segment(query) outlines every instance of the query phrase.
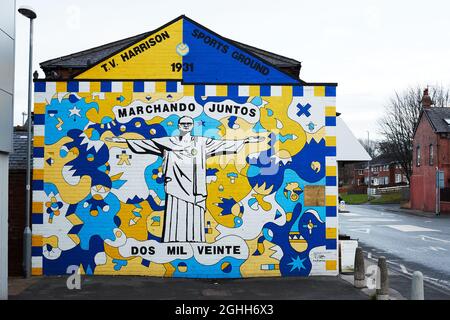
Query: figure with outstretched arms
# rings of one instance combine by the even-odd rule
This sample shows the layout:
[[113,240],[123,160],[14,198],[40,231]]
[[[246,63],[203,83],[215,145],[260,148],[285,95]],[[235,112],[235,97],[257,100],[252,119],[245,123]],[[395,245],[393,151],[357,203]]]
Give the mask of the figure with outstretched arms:
[[218,140],[201,136],[195,136],[191,135],[194,124],[193,118],[184,116],[179,119],[178,124],[180,134],[176,136],[147,139],[126,139],[117,137],[105,138],[106,141],[118,143],[127,143],[130,150],[135,153],[156,155],[163,157],[163,171],[165,178],[165,190],[166,194],[163,233],[162,238],[164,242],[205,242],[205,216],[207,189],[206,184],[206,160],[213,156],[238,153],[246,143],[255,143],[263,141],[265,137],[250,137],[240,140]]

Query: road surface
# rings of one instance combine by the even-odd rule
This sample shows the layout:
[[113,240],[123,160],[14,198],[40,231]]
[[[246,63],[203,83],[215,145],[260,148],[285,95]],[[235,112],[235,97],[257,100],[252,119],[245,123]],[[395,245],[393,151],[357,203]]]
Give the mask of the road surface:
[[[412,272],[418,270],[423,273],[427,286],[434,289],[428,293],[434,299],[441,298],[450,299],[450,215],[445,215],[428,217],[392,211],[395,207],[391,206],[359,205],[347,205],[348,213],[340,213],[340,234],[350,235],[352,239],[358,239],[361,246],[369,259],[375,259],[382,255],[386,257],[390,268],[396,271],[403,276],[410,279]],[[406,288],[400,289],[408,295],[411,282],[404,279],[403,284]]]

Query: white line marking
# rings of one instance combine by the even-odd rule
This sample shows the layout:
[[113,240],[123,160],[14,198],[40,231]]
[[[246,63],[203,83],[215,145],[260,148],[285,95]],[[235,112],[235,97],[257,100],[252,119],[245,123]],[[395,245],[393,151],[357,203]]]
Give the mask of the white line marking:
[[385,226],[404,232],[441,232],[438,230],[426,228],[421,227],[412,225],[385,225]]
[[355,229],[348,229],[351,231],[357,232],[361,233],[370,234],[370,229],[368,228],[359,228]]
[[438,241],[446,243],[450,243],[450,241],[436,238],[431,237],[423,235],[420,236],[420,237],[423,241],[430,240]]
[[441,247],[437,247],[431,246],[428,248],[433,251],[447,251],[447,249]]
[[353,218],[355,219],[350,219],[347,221],[356,222],[396,222],[401,220],[394,219],[376,218]]
[[401,271],[406,274],[410,274],[409,273],[406,268],[403,264],[400,264]]

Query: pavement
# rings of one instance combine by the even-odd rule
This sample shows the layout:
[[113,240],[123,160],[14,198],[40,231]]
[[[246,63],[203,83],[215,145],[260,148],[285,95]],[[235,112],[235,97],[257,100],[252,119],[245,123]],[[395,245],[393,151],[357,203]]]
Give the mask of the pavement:
[[371,298],[364,291],[353,287],[352,283],[338,276],[334,277],[326,276],[302,277],[227,279],[199,279],[165,278],[133,276],[82,276],[81,289],[75,289],[69,290],[66,285],[67,276],[49,276],[45,277],[33,277],[28,279],[20,278],[9,278],[9,300],[69,300],[73,299],[88,300],[110,299],[141,300],[367,300]]
[[392,274],[390,278],[391,286],[405,297],[410,297],[411,280],[413,271],[420,271],[424,274],[425,286],[425,299],[450,299],[450,215],[436,215],[399,208],[398,205],[347,205],[348,213],[341,213],[339,218],[340,234],[346,234],[359,241],[359,245],[363,248],[368,262],[376,263],[378,257],[383,256],[387,257],[388,266]]
[[[68,290],[66,282],[69,276],[53,276],[9,279],[9,300],[16,300],[96,300],[101,299],[114,300],[118,299],[135,300],[365,300],[374,299],[375,289],[358,289],[353,287],[353,274],[341,274],[335,277],[325,276],[304,277],[228,279],[201,279],[167,278],[132,276],[81,276],[81,289]],[[340,214],[340,234],[345,234],[357,239],[365,254],[365,267],[377,263],[378,256],[386,256],[389,270],[390,300],[405,300],[410,297],[412,271],[420,270],[424,274],[425,300],[450,300],[450,216],[442,215],[438,216],[414,212],[408,209],[401,209],[396,205],[363,205],[355,206],[347,205],[348,212]]]

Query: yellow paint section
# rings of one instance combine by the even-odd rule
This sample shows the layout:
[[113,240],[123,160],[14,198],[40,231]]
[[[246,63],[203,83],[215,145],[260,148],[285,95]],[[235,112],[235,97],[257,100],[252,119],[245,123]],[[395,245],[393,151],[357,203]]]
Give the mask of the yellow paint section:
[[76,158],[78,154],[78,150],[75,148],[70,149],[65,158],[60,157],[60,150],[64,144],[72,141],[72,139],[68,137],[64,137],[56,143],[52,145],[46,145],[44,159],[51,157],[53,160],[53,164],[49,165],[46,161],[44,162],[45,178],[45,182],[57,185],[62,201],[69,204],[76,204],[86,197],[90,193],[91,179],[89,176],[82,176],[78,184],[73,185],[66,182],[63,175],[63,167],[69,162]]
[[132,257],[127,261],[127,265],[119,270],[115,270],[114,269],[115,263],[112,262],[113,259],[126,259],[123,258],[112,256],[106,251],[106,244],[105,247],[105,252],[107,255],[107,260],[105,264],[101,265],[97,265],[94,272],[95,275],[111,275],[111,270],[114,270],[114,276],[115,275],[149,275],[159,277],[165,276],[166,270],[163,264],[150,263],[149,267],[146,267],[141,264],[142,258],[138,257]]
[[240,270],[243,277],[249,277],[256,276],[260,277],[281,276],[280,271],[276,269],[274,270],[261,270],[261,265],[270,264],[279,264],[279,261],[275,259],[270,257],[270,256],[274,254],[274,250],[268,249],[273,247],[273,243],[264,240],[264,245],[266,249],[261,255],[252,256],[258,247],[257,238],[253,240],[246,242],[249,249],[249,257],[241,266]]
[[312,141],[310,140],[314,140],[318,143],[323,139],[325,138],[326,127],[323,127],[314,133],[306,133],[307,135],[307,143],[309,143]]
[[336,239],[337,237],[337,229],[335,228],[326,228],[326,239]]
[[67,90],[67,82],[56,82],[56,92],[66,92]]
[[153,33],[144,39],[132,45],[109,58],[102,61],[76,77],[76,79],[109,79],[107,80],[119,79],[182,79],[182,71],[176,72],[172,71],[172,63],[182,63],[182,57],[176,53],[176,46],[182,42],[182,21],[181,19],[160,30]]
[[326,146],[336,146],[336,136],[326,136],[325,138]]
[[[220,170],[220,166],[219,163],[214,161],[217,157],[207,160],[207,167],[212,169],[214,168],[219,169],[216,174],[217,180],[212,182],[207,185],[208,196],[206,200],[206,204],[209,212],[213,220],[214,221],[227,227],[234,227],[234,219],[236,216],[232,214],[222,215],[222,210],[219,206],[222,202],[222,198],[232,198],[238,201],[242,200],[252,189],[247,179],[238,172],[235,165],[231,164],[227,165],[224,169]],[[238,177],[236,178],[234,184],[228,176],[229,173],[238,173]]]
[[66,216],[66,219],[75,226],[76,225],[84,224],[83,223],[83,222],[77,215],[73,214]]
[[194,85],[183,85],[183,94],[187,96],[194,96],[195,92],[194,93],[195,89]]
[[32,276],[39,276],[43,275],[43,272],[42,268],[32,268],[31,273]]
[[288,96],[292,97],[293,95],[293,87],[291,86],[282,86],[282,96]]
[[48,244],[55,248],[58,248],[58,237],[55,235],[49,237],[43,238],[43,244],[41,245],[45,245]]
[[45,114],[45,109],[47,104],[45,103],[34,103],[34,114]]
[[33,169],[33,180],[43,180],[44,176],[44,170],[42,169]]
[[32,235],[32,246],[34,247],[38,247],[43,246],[43,236],[41,235]]
[[336,260],[327,260],[326,263],[326,270],[329,271],[333,270],[337,270],[337,264]]
[[314,96],[318,97],[322,97],[325,96],[325,86],[315,86],[314,89]]
[[41,202],[33,202],[32,205],[32,213],[34,214],[43,213],[43,203]]
[[73,234],[68,234],[68,236],[74,243],[78,245],[79,243],[80,245],[80,240],[78,236]]
[[100,92],[101,88],[101,83],[97,81],[93,81],[95,82],[90,82],[90,90],[92,93],[96,92]]
[[159,81],[161,82],[156,82],[155,85],[155,91],[158,93],[165,93],[166,91],[166,82],[164,81]]
[[249,95],[252,96],[259,96],[260,94],[260,86],[254,85],[250,85],[249,88]]
[[334,106],[326,106],[325,109],[325,116],[330,117],[335,117],[336,115],[336,107]]
[[334,195],[327,195],[326,198],[326,206],[337,206],[337,197]]
[[216,96],[227,96],[228,94],[228,87],[225,85],[217,85],[216,88]]
[[326,166],[326,176],[336,176],[336,166]]
[[34,137],[33,138],[33,146],[36,147],[44,147],[44,137],[42,136],[36,136]]
[[[288,117],[287,111],[279,106],[289,106],[292,101],[292,86],[290,90],[282,87],[282,89],[282,96],[271,97],[266,96],[262,99],[268,103],[264,105],[265,106],[260,108],[261,115],[260,122],[264,128],[271,128],[271,133],[275,135],[280,135],[285,136],[294,133],[294,139],[287,139],[283,142],[278,138],[274,145],[274,149],[277,154],[281,151],[286,151],[288,154],[293,155],[297,154],[305,146],[307,139],[307,135],[301,124]],[[271,114],[269,111],[270,108]]]

